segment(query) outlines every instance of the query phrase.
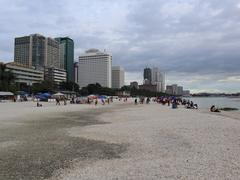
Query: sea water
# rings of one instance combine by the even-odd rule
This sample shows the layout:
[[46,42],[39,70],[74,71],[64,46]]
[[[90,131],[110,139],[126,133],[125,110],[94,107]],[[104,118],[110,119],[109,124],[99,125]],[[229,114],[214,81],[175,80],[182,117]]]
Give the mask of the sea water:
[[188,99],[193,102],[197,104],[198,104],[199,108],[205,108],[203,109],[209,108],[213,105],[214,105],[219,108],[229,107],[232,108],[238,108],[240,111],[240,98],[236,98],[220,97],[194,97],[190,98],[185,98]]

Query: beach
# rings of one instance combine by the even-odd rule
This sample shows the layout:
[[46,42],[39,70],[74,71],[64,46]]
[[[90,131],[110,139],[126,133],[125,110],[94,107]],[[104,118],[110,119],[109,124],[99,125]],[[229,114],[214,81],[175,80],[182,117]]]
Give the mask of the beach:
[[238,114],[232,115],[225,113],[216,114],[205,111],[180,108],[176,109],[153,103],[141,105],[135,105],[130,99],[127,103],[116,101],[110,105],[77,105],[57,106],[53,103],[43,103],[43,107],[36,108],[36,103],[29,102],[17,103],[0,103],[0,179],[41,179],[56,180],[91,179],[155,179],[238,179],[240,175],[240,123]]

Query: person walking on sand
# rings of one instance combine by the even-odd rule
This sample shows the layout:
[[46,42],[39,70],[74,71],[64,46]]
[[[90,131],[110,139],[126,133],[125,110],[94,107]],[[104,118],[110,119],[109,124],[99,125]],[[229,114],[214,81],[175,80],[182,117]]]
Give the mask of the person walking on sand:
[[56,105],[60,105],[60,99],[58,98],[56,98]]
[[64,102],[65,107],[67,104],[66,98],[64,98],[63,100]]
[[105,103],[104,99],[100,100],[102,101],[102,105],[105,105]]

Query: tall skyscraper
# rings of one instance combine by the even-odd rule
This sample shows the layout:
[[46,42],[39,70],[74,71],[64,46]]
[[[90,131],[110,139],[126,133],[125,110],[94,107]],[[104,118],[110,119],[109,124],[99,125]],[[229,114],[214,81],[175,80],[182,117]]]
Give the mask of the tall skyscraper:
[[152,84],[157,85],[157,91],[160,92],[165,92],[165,76],[164,72],[161,72],[159,68],[155,67],[153,68],[152,69]]
[[161,72],[159,68],[153,67],[155,68],[145,68],[144,71],[144,84],[147,85],[156,85],[157,92],[165,92],[165,74],[162,72]]
[[144,81],[148,81],[150,84],[152,81],[152,69],[148,68],[145,68],[144,71]]
[[74,62],[74,77],[75,75],[74,82],[77,83],[78,83],[78,79],[79,69],[79,62]]
[[15,63],[23,65],[30,68],[40,69],[40,70],[44,68],[45,67],[49,67],[53,66],[57,68],[61,67],[60,66],[59,57],[59,43],[53,39],[49,38],[47,38],[39,34],[31,34],[33,35],[15,38],[14,53],[14,61]]
[[100,52],[99,50],[95,49],[90,49],[80,56],[79,57],[79,66],[78,83],[80,87],[80,88],[85,87],[89,84],[93,84],[98,83],[102,86],[111,88],[112,80],[112,55],[108,53],[104,52]]
[[60,64],[59,53],[60,53],[59,44],[57,41],[51,38],[46,38],[46,43],[45,47],[46,51],[45,62],[45,67],[49,67],[60,68]]
[[119,66],[113,66],[112,69],[112,88],[118,88],[118,89],[122,87],[123,85],[124,87],[125,78],[125,74],[124,69]]
[[55,39],[60,43],[60,67],[61,69],[65,69],[67,72],[67,81],[75,82],[74,81],[74,47],[74,41],[68,37],[60,37]]

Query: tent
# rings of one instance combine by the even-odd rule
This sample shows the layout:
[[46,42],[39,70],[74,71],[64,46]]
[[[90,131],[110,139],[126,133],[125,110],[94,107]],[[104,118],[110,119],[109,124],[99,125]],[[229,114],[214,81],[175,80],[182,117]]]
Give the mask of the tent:
[[8,92],[0,91],[0,96],[14,96],[14,94],[10,92]]
[[65,95],[59,92],[60,93],[53,94],[52,97],[55,98],[61,98],[59,99],[65,98]]
[[64,94],[63,94],[59,92],[60,93],[53,94],[53,96],[64,96]]
[[6,92],[0,91],[0,100],[13,100],[14,98],[14,94],[10,92]]

